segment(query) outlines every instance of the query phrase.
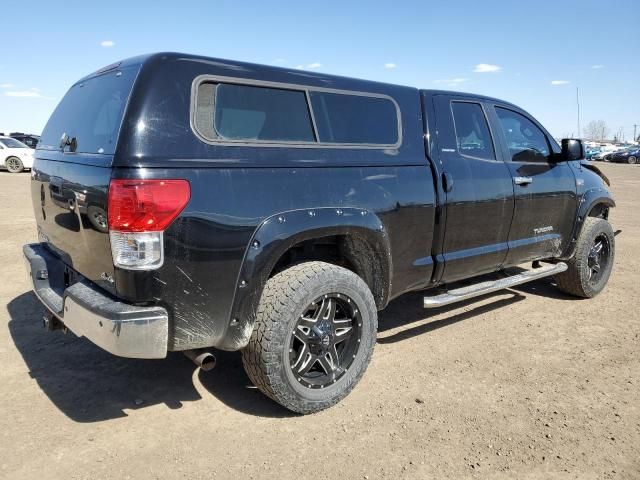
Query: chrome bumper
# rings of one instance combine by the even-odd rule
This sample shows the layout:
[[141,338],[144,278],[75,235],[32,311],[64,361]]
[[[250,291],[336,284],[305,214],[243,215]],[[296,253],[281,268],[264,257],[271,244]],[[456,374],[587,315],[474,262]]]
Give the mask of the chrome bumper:
[[97,287],[84,279],[66,288],[56,285],[54,278],[59,278],[64,268],[64,263],[41,244],[30,244],[23,247],[27,270],[36,295],[46,308],[78,336],[84,336],[98,346],[117,356],[135,358],[166,358],[168,341],[168,315],[165,309],[157,306],[145,307],[132,306],[114,299]]

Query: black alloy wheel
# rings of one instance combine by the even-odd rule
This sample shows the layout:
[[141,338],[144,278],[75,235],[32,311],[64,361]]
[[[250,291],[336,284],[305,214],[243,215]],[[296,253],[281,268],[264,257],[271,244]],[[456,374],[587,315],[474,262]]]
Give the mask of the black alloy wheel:
[[589,281],[592,285],[596,285],[601,281],[603,273],[607,271],[611,255],[611,249],[608,237],[604,234],[599,234],[594,240],[588,255],[587,264],[589,268]]
[[296,323],[294,329],[291,333],[289,355],[290,367],[294,375],[301,384],[309,388],[323,388],[336,382],[346,373],[353,362],[361,342],[361,314],[352,299],[341,293],[331,293],[322,296],[310,304]]

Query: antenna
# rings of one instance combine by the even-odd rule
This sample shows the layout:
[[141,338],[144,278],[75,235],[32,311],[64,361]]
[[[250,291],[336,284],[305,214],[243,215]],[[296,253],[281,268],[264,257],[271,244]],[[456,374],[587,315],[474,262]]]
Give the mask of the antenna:
[[580,106],[579,93],[579,89],[576,85],[576,92],[577,112],[577,122],[578,132],[577,137],[580,138],[582,137],[581,131],[580,118]]

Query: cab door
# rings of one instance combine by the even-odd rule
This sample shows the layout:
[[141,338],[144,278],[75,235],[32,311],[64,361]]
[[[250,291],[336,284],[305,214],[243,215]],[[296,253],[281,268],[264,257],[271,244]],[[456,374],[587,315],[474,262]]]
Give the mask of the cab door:
[[515,191],[515,209],[509,235],[509,252],[504,265],[513,265],[533,260],[559,256],[570,242],[577,208],[576,184],[573,171],[565,161],[560,161],[558,154],[560,149],[556,142],[529,116],[525,112],[516,110],[513,106],[494,104],[491,108],[491,116],[495,126],[494,130],[499,131],[500,143],[506,163],[510,171]]
[[505,260],[508,250],[508,236],[514,208],[513,185],[509,169],[502,160],[487,119],[485,108],[482,102],[474,97],[439,94],[433,96],[436,122],[438,154],[445,197],[443,204],[445,223],[441,251],[437,258],[445,264],[439,281],[450,282],[471,276],[498,270]]

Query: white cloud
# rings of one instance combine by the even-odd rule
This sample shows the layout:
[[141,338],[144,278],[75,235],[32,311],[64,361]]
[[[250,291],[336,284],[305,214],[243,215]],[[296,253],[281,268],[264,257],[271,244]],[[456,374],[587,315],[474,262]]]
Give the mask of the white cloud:
[[314,62],[314,63],[307,64],[306,66],[301,64],[296,66],[295,68],[298,69],[302,70],[309,69],[316,69],[322,67],[322,64],[318,62]]
[[598,64],[594,65],[593,66],[592,64],[591,69],[603,69],[604,67],[604,65]]
[[24,90],[20,91],[6,91],[3,95],[10,97],[14,97],[35,98],[41,98],[42,96],[38,91],[30,90]]
[[3,83],[5,84],[0,84],[0,88],[5,89],[11,88],[15,86],[14,85],[10,83]]
[[473,72],[478,73],[496,73],[498,72],[503,68],[497,65],[481,63],[476,65],[473,71]]
[[389,69],[394,69],[398,66],[394,63],[390,62],[384,64],[384,68]]
[[100,45],[103,47],[111,47],[115,46],[115,42],[111,40],[105,40],[100,43]]
[[273,60],[272,63],[277,64],[281,64],[286,63],[286,60],[283,58],[277,58]]
[[460,85],[468,81],[468,79],[464,78],[452,78],[450,79],[442,79],[434,80],[435,85],[436,84],[442,84],[451,87],[455,87]]
[[562,85],[566,85],[570,83],[570,81],[564,80],[553,80],[549,83],[552,85],[557,86]]

